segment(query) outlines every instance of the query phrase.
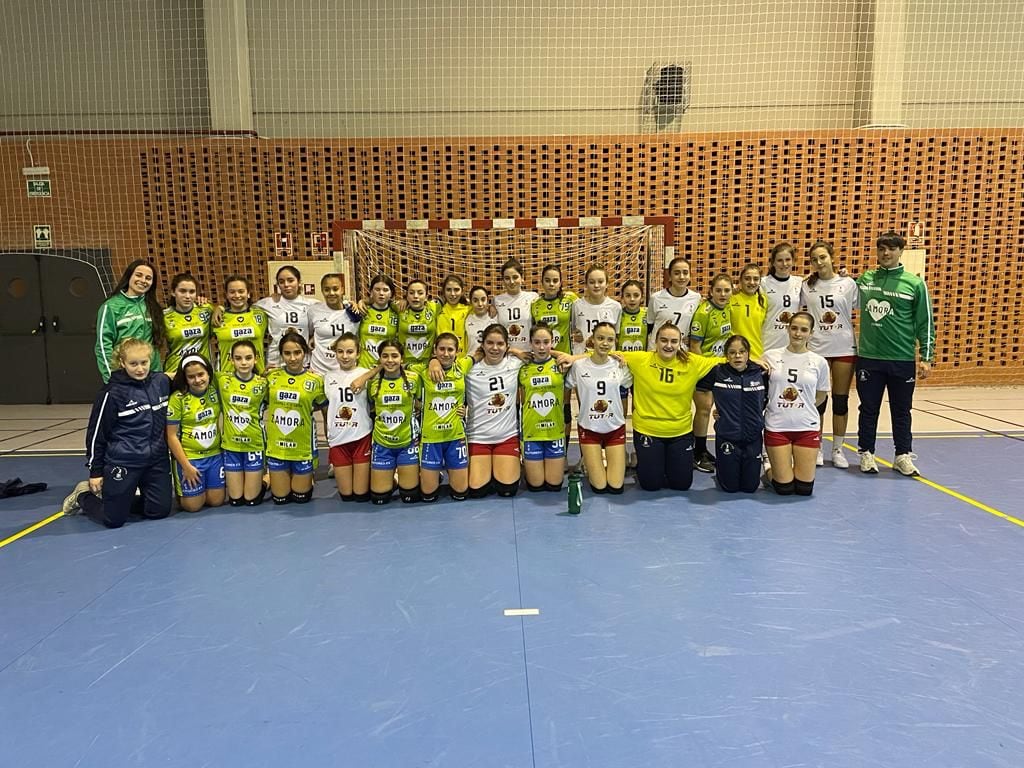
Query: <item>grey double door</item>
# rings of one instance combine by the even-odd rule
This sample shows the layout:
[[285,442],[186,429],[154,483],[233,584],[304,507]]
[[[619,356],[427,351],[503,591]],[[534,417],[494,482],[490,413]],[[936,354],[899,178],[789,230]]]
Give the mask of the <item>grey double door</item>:
[[5,370],[0,373],[0,403],[79,403],[92,402],[101,384],[94,353],[96,313],[105,296],[97,268],[87,262],[50,253],[0,253],[0,337],[3,341]]

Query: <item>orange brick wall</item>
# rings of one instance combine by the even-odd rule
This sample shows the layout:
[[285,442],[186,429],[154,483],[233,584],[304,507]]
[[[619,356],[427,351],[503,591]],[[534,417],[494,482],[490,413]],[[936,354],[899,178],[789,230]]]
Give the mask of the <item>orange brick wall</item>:
[[287,140],[70,140],[33,142],[34,162],[51,166],[55,196],[48,200],[27,200],[19,168],[28,164],[23,142],[0,143],[0,171],[8,182],[0,192],[0,249],[30,248],[32,223],[53,223],[57,247],[108,247],[113,252],[116,272],[134,257],[150,256],[159,263],[163,282],[177,271],[192,270],[212,295],[220,299],[222,278],[234,271],[251,274],[261,294],[266,291],[265,262],[274,257],[273,232],[292,232],[298,259],[308,259],[308,233],[328,229],[332,219],[479,218],[637,213],[675,216],[678,252],[691,258],[698,290],[716,271],[736,272],[748,260],[764,263],[772,243],[787,239],[802,249],[819,237],[833,241],[843,264],[856,275],[872,264],[873,238],[884,228],[904,229],[909,221],[925,222],[929,283],[937,309],[939,340],[935,383],[1024,383],[1022,315],[1016,289],[1024,280],[1023,130],[937,131],[683,135],[670,138],[628,136],[534,139]]

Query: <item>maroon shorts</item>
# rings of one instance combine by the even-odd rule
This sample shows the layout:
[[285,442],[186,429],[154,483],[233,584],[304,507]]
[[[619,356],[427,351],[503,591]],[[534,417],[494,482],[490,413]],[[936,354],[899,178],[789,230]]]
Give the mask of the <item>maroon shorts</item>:
[[605,433],[595,432],[578,426],[579,445],[598,445],[603,448],[607,448],[609,446],[624,445],[626,441],[625,432],[625,424],[610,432]]
[[469,452],[470,456],[480,456],[484,455],[493,456],[510,456],[518,458],[521,454],[519,436],[512,436],[501,442],[493,444],[473,443],[469,442]]
[[330,465],[336,467],[344,467],[359,464],[369,463],[371,454],[371,433],[358,440],[345,444],[330,447],[328,460]]
[[778,447],[788,445],[792,445],[809,448],[817,449],[821,447],[821,433],[818,431],[798,431],[776,432],[765,429],[764,438],[764,443],[766,447]]
[[848,363],[852,365],[856,364],[857,359],[857,355],[845,355],[841,356],[836,356],[825,358],[831,362],[837,362]]

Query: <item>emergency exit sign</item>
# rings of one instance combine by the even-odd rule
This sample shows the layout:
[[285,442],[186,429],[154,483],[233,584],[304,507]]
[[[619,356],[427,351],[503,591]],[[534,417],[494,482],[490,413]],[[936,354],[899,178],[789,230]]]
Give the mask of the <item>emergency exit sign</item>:
[[26,181],[27,191],[28,198],[51,198],[51,179],[30,179]]

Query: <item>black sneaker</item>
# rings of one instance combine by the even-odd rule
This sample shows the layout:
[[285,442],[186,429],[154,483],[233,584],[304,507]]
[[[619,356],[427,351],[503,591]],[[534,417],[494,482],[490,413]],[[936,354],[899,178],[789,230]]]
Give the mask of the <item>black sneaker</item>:
[[708,473],[713,473],[715,469],[714,457],[709,452],[705,452],[699,455],[695,455],[694,460],[694,469],[701,472]]

